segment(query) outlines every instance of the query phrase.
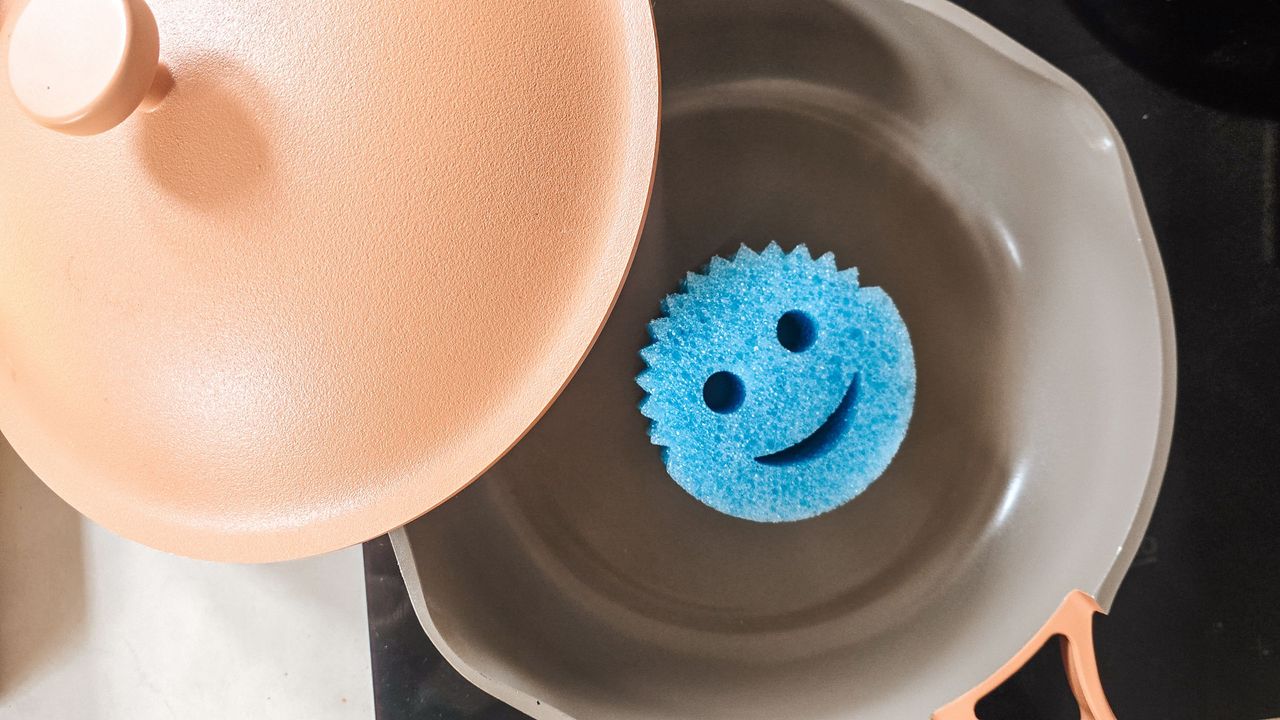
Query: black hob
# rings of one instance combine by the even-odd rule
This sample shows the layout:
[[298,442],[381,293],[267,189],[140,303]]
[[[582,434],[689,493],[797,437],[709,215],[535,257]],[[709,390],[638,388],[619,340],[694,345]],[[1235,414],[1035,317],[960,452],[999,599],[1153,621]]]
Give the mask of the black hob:
[[[1095,629],[1103,683],[1117,716],[1125,720],[1253,720],[1280,716],[1280,185],[1280,123],[1280,3],[1170,0],[963,0],[959,3],[1047,59],[1083,84],[1108,112],[1129,149],[1163,256],[1174,306],[1178,352],[1178,402],[1171,456],[1161,495],[1146,536],[1108,617],[1098,619]],[[365,557],[375,697],[379,720],[491,720],[524,717],[465,682],[435,652],[413,614],[387,540],[368,542]],[[978,708],[985,720],[1077,718],[1056,649],[1048,648]]]

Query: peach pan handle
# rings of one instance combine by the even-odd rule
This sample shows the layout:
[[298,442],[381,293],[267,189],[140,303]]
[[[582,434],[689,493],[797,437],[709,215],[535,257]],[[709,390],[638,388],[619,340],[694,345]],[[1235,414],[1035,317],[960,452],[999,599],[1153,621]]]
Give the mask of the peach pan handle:
[[1075,589],[1068,595],[1044,625],[1018,653],[987,679],[971,690],[933,713],[932,720],[976,720],[976,704],[1019,670],[1047,641],[1055,636],[1059,638],[1063,655],[1063,663],[1069,684],[1078,704],[1081,720],[1115,720],[1115,716],[1106,699],[1100,681],[1094,649],[1092,622],[1094,614],[1103,612],[1092,596]]

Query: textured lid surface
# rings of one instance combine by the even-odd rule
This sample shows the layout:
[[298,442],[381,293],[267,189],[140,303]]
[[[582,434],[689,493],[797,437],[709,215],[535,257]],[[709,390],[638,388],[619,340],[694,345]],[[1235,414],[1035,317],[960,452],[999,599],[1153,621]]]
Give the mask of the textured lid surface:
[[[301,5],[274,0],[154,1],[151,5],[172,87],[156,110],[140,111],[103,133],[80,138],[39,126],[7,91],[0,102],[0,429],[31,468],[62,497],[95,520],[132,539],[181,554],[224,560],[265,561],[314,554],[365,540],[410,520],[450,497],[500,457],[539,417],[577,367],[611,308],[633,256],[651,187],[658,129],[658,59],[648,0],[329,0]],[[0,59],[7,77],[13,27],[26,3],[6,2]]]

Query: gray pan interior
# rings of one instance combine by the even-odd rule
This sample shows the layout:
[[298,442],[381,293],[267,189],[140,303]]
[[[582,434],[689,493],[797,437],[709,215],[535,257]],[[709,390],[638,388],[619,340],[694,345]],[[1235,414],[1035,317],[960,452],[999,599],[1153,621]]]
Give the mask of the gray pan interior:
[[[419,616],[451,661],[480,686],[539,718],[921,718],[982,680],[1030,638],[1071,588],[1084,589],[1107,607],[1144,527],[1163,472],[1173,405],[1173,339],[1166,287],[1148,222],[1122,145],[1107,118],[1080,87],[988,26],[944,2],[700,0],[656,4],[666,105],[657,182],[648,223],[628,282],[592,353],[549,412],[514,449],[468,490],[392,536]],[[895,298],[914,339],[919,378],[915,415],[905,443],[885,476],[851,504],[813,520],[776,526],[737,520],[704,507],[669,480],[636,406],[646,324],[684,273],[745,242],[759,248],[770,240],[834,252],[841,265],[858,265],[864,285],[881,285]]]

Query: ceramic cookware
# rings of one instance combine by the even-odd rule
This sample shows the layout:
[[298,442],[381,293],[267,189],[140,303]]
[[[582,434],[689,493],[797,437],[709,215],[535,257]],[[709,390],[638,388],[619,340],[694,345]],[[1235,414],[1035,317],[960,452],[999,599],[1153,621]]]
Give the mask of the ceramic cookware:
[[[1129,161],[1112,124],[1079,86],[987,25],[941,0],[707,0],[656,5],[664,78],[663,147],[650,217],[631,276],[595,348],[558,401],[517,447],[456,499],[392,535],[415,608],[432,638],[471,681],[536,718],[783,718],[972,719],[975,702],[1055,634],[1065,636],[1068,673],[1086,718],[1111,718],[1093,666],[1091,617],[1109,605],[1141,537],[1164,470],[1173,410],[1174,350],[1170,309],[1160,261]],[[830,252],[894,298],[914,338],[919,380],[915,412],[905,443],[885,476],[852,503],[811,521],[761,525],[717,514],[670,481],[637,406],[646,325],[685,272],[745,242],[758,248],[771,240]]]
[[383,533],[436,506],[480,474],[533,424],[577,367],[610,310],[632,259],[650,191],[658,123],[657,59],[650,8],[646,0],[327,0],[302,4],[263,0],[8,0],[2,1],[0,135],[0,430],[29,466],[64,499],[98,522],[128,537],[177,553],[222,560],[279,560],[336,549]]

